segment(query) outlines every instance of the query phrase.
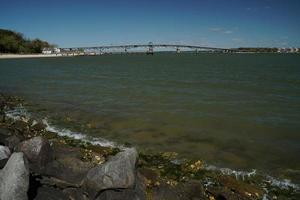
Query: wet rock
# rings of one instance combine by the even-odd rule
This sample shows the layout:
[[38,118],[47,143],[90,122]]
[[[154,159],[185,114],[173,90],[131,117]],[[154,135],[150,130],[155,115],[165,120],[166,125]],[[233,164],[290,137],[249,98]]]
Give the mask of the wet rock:
[[155,200],[170,200],[168,199],[177,200],[192,200],[190,199],[197,200],[203,200],[208,198],[205,195],[204,190],[201,183],[198,181],[190,181],[186,183],[181,183],[175,186],[170,185],[163,183],[158,187],[153,188],[152,194],[149,194],[149,198]]
[[29,171],[28,164],[26,158],[22,152],[18,152],[20,153],[13,153],[7,163],[3,169],[0,173],[0,199],[3,200],[26,200],[27,198],[27,191],[29,187]]
[[136,180],[136,182],[133,188],[121,189],[113,189],[105,190],[99,193],[96,199],[97,200],[145,200],[147,199],[146,192],[146,187],[144,183],[144,177],[138,174]]
[[8,129],[4,128],[0,128],[0,135],[4,135],[9,136],[11,135],[11,131]]
[[213,196],[218,199],[225,199],[242,200],[246,200],[261,199],[263,196],[264,191],[257,186],[253,185],[252,185],[242,181],[237,180],[233,177],[229,176],[220,176],[218,180],[220,185],[221,186],[217,186],[213,187],[207,189],[209,193]]
[[95,166],[89,162],[85,162],[81,160],[81,155],[80,148],[76,147],[66,146],[68,145],[62,145],[54,142],[52,147],[54,155],[54,160],[48,164],[43,173],[43,175],[50,177],[51,175],[52,179],[50,180],[46,180],[51,182],[51,185],[56,185],[63,188],[71,186],[78,187],[80,186],[88,171],[90,169]]
[[38,123],[35,123],[32,125],[30,129],[37,132],[41,132],[41,131],[45,130],[46,126],[45,124],[41,122],[36,122]]
[[57,186],[61,188],[70,187],[80,187],[81,184],[87,173],[93,166],[92,164],[88,162],[84,162],[79,159],[75,157],[71,157],[66,156],[59,158],[58,158],[48,164],[42,174],[43,175],[52,178],[43,178],[43,182],[48,184]]
[[140,174],[144,177],[145,184],[150,187],[155,186],[159,184],[159,173],[156,171],[152,169],[148,168],[141,168],[138,170]]
[[67,195],[69,199],[74,200],[89,200],[88,196],[85,193],[81,188],[67,188],[63,190],[63,193]]
[[92,196],[102,190],[109,189],[122,189],[130,188],[134,187],[135,182],[136,170],[135,168],[138,156],[136,149],[132,148],[129,148],[124,151],[117,154],[109,159],[108,161],[101,165],[97,166],[93,168],[88,172],[84,182],[84,186]]
[[52,145],[54,156],[57,159],[62,159],[68,157],[81,158],[82,152],[81,154],[81,149],[77,147],[67,146],[69,145],[63,145],[56,142],[53,142]]
[[4,142],[7,147],[12,151],[14,150],[14,148],[18,146],[18,145],[21,141],[21,140],[18,136],[14,135],[11,136],[7,138],[6,138]]
[[53,157],[52,150],[48,141],[48,140],[45,139],[39,136],[38,136],[22,142],[22,144],[21,142],[15,150],[20,151],[24,153],[28,159],[30,164],[30,168],[36,172],[39,172],[44,169],[45,166],[51,161]]
[[43,186],[38,189],[37,196],[33,199],[36,200],[69,200],[68,196],[61,191],[61,190],[51,187]]
[[17,121],[15,122],[11,125],[13,129],[19,131],[21,133],[28,131],[29,127],[27,123],[23,121]]
[[11,132],[9,130],[4,128],[0,128],[0,145],[5,145],[5,142],[7,138],[11,136]]
[[132,189],[117,189],[113,190],[106,190],[101,193],[96,200],[138,200],[147,199],[145,198],[140,199],[137,193]]

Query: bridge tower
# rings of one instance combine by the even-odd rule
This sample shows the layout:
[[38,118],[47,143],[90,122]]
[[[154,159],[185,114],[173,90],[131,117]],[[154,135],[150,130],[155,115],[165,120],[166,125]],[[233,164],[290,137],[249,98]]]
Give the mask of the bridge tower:
[[149,48],[147,52],[145,53],[148,55],[153,55],[154,54],[154,50],[153,43],[151,42],[149,42],[148,46]]

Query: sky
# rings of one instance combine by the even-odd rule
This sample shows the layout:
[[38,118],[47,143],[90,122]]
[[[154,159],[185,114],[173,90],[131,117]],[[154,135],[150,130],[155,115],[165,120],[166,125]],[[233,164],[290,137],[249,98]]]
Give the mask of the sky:
[[22,33],[29,38],[39,38],[62,47],[74,47],[110,45],[159,43],[170,44],[185,44],[227,48],[238,47],[300,47],[300,0],[181,0],[71,0],[0,0],[0,28],[13,30]]

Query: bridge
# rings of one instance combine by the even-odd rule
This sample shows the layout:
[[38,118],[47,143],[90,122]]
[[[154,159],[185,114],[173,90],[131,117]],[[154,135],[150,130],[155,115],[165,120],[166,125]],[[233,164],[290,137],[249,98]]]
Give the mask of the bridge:
[[196,51],[196,52],[200,51],[219,52],[232,52],[233,50],[231,49],[221,48],[202,46],[191,45],[173,44],[154,44],[150,42],[151,43],[145,44],[139,44],[119,45],[102,46],[84,47],[80,47],[64,48],[60,48],[63,54],[64,53],[81,53],[85,54],[98,53],[103,53],[104,51],[115,50],[119,50],[119,52],[128,52],[128,50],[138,48],[145,48],[147,54],[153,54],[155,48],[160,48],[173,49],[178,53],[183,49],[187,49],[191,51]]

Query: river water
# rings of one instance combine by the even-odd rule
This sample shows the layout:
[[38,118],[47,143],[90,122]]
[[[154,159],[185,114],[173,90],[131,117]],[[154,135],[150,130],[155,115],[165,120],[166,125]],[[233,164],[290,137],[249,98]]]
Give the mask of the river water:
[[186,54],[158,53],[152,56],[142,54],[110,55],[81,57],[18,59],[0,60],[0,92],[21,96],[28,102],[27,109],[31,112],[38,114],[57,126],[80,133],[113,141],[118,144],[130,143],[140,149],[153,152],[162,151],[171,151],[178,152],[180,157],[203,159],[208,163],[218,166],[241,170],[257,169],[259,171],[284,178],[289,178],[299,183],[300,175],[300,55],[286,54]]

